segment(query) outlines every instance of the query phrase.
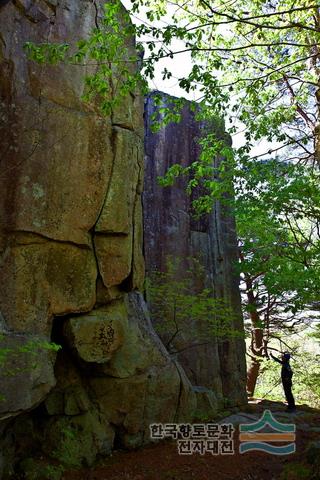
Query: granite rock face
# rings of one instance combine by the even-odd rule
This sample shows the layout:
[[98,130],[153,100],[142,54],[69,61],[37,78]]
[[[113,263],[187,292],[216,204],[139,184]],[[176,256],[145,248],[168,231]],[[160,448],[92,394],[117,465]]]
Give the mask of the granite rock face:
[[[126,291],[120,285],[135,275],[137,288],[143,281],[142,245],[135,245],[134,231],[140,231],[143,225],[134,223],[141,204],[139,186],[142,180],[142,117],[127,118],[120,106],[111,117],[102,117],[98,104],[82,102],[85,85],[85,76],[92,67],[39,65],[27,59],[23,47],[26,41],[39,42],[72,43],[87,36],[99,23],[103,10],[103,2],[64,0],[58,4],[46,2],[11,2],[0,9],[2,39],[0,50],[1,139],[0,254],[0,274],[2,281],[0,296],[0,309],[3,320],[2,329],[8,342],[11,336],[24,335],[50,340],[53,322],[62,323],[65,315],[91,312],[97,301],[97,279],[101,281],[100,291],[119,286],[122,297]],[[128,109],[142,111],[143,100],[136,91],[127,97]],[[33,387],[24,383],[25,408],[32,408],[40,401],[37,395],[33,401],[27,390]],[[53,366],[46,362],[48,388],[43,388],[44,393],[52,386]],[[89,361],[100,355],[105,361],[107,352],[92,352],[84,358]],[[91,335],[93,340],[98,321],[90,315]],[[126,184],[120,180],[124,171],[130,171],[130,182]],[[134,53],[134,38],[128,45],[128,52]],[[111,297],[106,294],[99,302]],[[42,383],[47,383],[43,374]]]
[[[190,269],[194,270],[193,288],[195,292],[204,288],[211,289],[214,297],[221,300],[230,311],[232,318],[231,327],[239,332],[243,331],[238,279],[233,267],[237,261],[237,246],[234,219],[226,209],[216,202],[212,214],[195,218],[191,203],[194,197],[186,193],[187,180],[180,177],[172,187],[163,187],[158,184],[157,178],[163,176],[169,167],[177,163],[186,168],[199,159],[200,151],[199,141],[205,129],[216,134],[217,138],[231,141],[225,136],[223,121],[209,126],[195,120],[195,114],[188,103],[183,107],[180,123],[171,123],[156,133],[152,133],[151,128],[152,115],[156,114],[159,107],[155,105],[155,96],[161,96],[161,106],[170,107],[173,99],[169,95],[153,91],[145,100],[145,125],[146,129],[145,152],[145,181],[143,197],[146,273],[149,277],[155,271],[167,272],[167,259],[178,262],[177,278],[183,281]],[[178,326],[179,333],[175,335],[173,343],[179,353],[177,357],[194,386],[201,386],[213,390],[217,406],[223,402],[232,405],[246,403],[245,390],[246,373],[244,340],[237,338],[217,338],[211,335],[207,324],[200,319],[189,320],[185,317]],[[196,275],[194,264],[201,267]]]
[[[149,440],[149,423],[191,417],[195,404],[195,397],[188,379],[170,357],[153,330],[140,290],[144,281],[144,269],[141,195],[143,182],[143,99],[137,91],[129,93],[109,116],[102,116],[98,102],[84,103],[85,75],[92,73],[93,66],[36,64],[28,59],[23,48],[25,42],[73,43],[88,36],[93,29],[99,27],[103,12],[103,0],[63,0],[59,2],[39,1],[10,2],[0,7],[0,107],[1,111],[0,180],[0,338],[4,361],[0,382],[0,441],[3,446],[2,473],[10,471],[3,464],[27,456],[38,445],[39,451],[59,459],[65,464],[91,464],[97,456],[110,452],[115,441],[126,446],[137,446]],[[135,54],[135,39],[127,40],[128,57]],[[50,340],[63,346],[58,353],[51,347]]]

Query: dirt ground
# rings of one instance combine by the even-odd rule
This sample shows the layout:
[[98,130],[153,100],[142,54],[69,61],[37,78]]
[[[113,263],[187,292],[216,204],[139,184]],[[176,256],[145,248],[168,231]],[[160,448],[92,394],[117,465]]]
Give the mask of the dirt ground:
[[305,457],[304,452],[308,443],[314,440],[320,440],[320,411],[311,409],[305,406],[299,406],[294,414],[284,414],[284,407],[281,403],[257,400],[252,402],[243,410],[235,415],[255,415],[258,419],[265,409],[269,409],[282,423],[296,423],[296,453],[288,455],[272,455],[257,451],[239,454],[238,427],[234,434],[235,455],[216,455],[208,454],[179,455],[177,451],[177,444],[173,441],[164,441],[133,451],[117,451],[94,468],[65,472],[62,480],[209,480],[301,480],[310,478],[320,480],[313,476],[308,475],[308,467],[304,467]]

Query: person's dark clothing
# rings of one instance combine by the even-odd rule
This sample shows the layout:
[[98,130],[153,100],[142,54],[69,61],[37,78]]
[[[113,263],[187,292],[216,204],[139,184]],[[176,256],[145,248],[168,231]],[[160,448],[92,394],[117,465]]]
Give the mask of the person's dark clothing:
[[295,401],[292,392],[292,379],[293,373],[291,367],[289,363],[289,360],[281,360],[271,354],[271,357],[276,361],[282,365],[281,374],[282,383],[285,395],[288,405],[288,409],[295,409]]
[[295,401],[292,392],[292,382],[288,383],[282,381],[284,391],[285,395],[288,405],[288,409],[295,409]]

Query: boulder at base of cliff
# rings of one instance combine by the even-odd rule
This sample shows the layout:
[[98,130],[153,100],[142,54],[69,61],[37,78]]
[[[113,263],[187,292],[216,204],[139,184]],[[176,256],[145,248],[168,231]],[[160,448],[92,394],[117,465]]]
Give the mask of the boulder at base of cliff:
[[23,335],[4,333],[0,333],[0,362],[1,366],[0,383],[0,420],[17,415],[23,411],[32,408],[41,402],[56,383],[53,370],[54,361],[56,356],[54,346],[49,344],[47,339],[30,335]]

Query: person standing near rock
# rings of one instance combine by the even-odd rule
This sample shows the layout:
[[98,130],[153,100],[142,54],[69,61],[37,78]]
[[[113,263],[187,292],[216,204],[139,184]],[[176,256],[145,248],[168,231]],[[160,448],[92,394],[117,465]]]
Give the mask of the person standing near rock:
[[296,407],[295,406],[295,401],[292,392],[292,379],[293,373],[290,364],[290,352],[283,352],[281,360],[276,357],[271,353],[270,354],[273,360],[274,360],[282,365],[281,374],[281,378],[284,391],[285,395],[288,405],[287,410],[290,411],[294,411]]

